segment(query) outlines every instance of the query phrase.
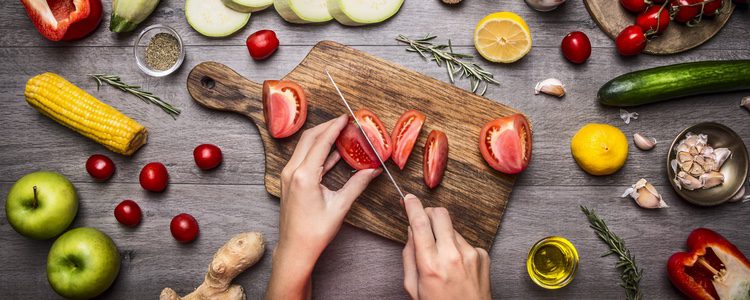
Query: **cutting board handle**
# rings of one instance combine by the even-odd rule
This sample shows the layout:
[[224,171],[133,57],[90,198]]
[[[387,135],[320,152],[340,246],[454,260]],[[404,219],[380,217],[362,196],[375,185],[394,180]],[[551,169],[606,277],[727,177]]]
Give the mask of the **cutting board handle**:
[[259,127],[263,121],[262,90],[261,84],[248,80],[227,66],[223,64],[215,62],[203,62],[194,67],[189,73],[187,81],[187,88],[189,93],[193,99],[204,107],[217,110],[235,112],[252,118]]

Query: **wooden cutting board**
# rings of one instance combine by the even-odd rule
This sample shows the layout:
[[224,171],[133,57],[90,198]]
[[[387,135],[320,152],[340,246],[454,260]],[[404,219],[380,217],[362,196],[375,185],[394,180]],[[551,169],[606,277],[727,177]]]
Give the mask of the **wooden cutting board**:
[[[456,229],[473,245],[487,249],[492,245],[516,178],[493,170],[485,163],[478,149],[478,139],[481,127],[490,120],[516,113],[514,109],[473,94],[464,90],[346,46],[328,41],[324,41],[317,44],[300,64],[282,79],[294,81],[303,87],[308,97],[308,114],[304,129],[309,128],[347,112],[324,71],[327,68],[354,109],[367,108],[376,113],[390,131],[401,114],[410,109],[416,109],[428,116],[425,125],[405,168],[402,172],[390,161],[386,163],[403,190],[421,198],[426,206],[443,206],[450,211]],[[226,66],[215,62],[205,62],[196,66],[188,75],[187,88],[194,100],[207,108],[239,113],[250,118],[257,126],[263,142],[266,156],[265,187],[270,194],[280,197],[280,173],[293,151],[301,132],[285,139],[274,139],[267,133],[262,107],[262,85],[247,79]],[[408,222],[397,192],[385,175],[380,175],[368,188],[352,207],[345,222],[395,241],[405,242]],[[428,133],[434,129],[442,130],[447,134],[449,142],[449,160],[442,184],[433,191],[423,184],[422,160],[424,144]],[[352,170],[343,160],[326,175],[323,184],[334,190],[340,188],[352,174]]]
[[[689,27],[685,25],[673,21],[661,35],[649,42],[644,52],[651,54],[665,55],[682,52],[696,47],[704,43],[710,39],[721,30],[729,19],[735,7],[731,0],[719,0],[723,2],[723,13],[712,18],[704,18],[701,23],[693,27]],[[599,26],[610,38],[615,39],[622,29],[630,25],[634,24],[636,15],[629,12],[622,7],[617,1],[609,0],[583,0],[588,11],[594,20]]]

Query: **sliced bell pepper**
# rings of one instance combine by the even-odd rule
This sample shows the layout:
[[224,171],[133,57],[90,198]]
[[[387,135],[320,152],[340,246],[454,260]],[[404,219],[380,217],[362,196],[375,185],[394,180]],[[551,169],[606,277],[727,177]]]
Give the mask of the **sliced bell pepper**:
[[40,33],[46,38],[53,41],[58,41],[62,40],[69,41],[79,39],[91,33],[99,24],[102,18],[102,5],[101,0],[21,0],[31,21]]
[[750,299],[750,262],[736,246],[732,244],[719,234],[709,229],[699,228],[692,231],[687,240],[689,252],[679,252],[674,254],[669,258],[667,266],[669,279],[680,291],[692,300],[715,300],[722,299],[727,300]]

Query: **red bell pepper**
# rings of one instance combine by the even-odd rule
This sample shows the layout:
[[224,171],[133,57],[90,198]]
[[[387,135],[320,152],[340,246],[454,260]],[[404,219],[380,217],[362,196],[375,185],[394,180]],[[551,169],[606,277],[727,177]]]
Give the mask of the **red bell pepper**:
[[54,41],[58,41],[62,40],[69,41],[79,39],[91,33],[99,24],[102,18],[102,5],[101,0],[21,0],[29,17],[39,32],[48,39]]
[[699,228],[692,231],[687,240],[687,244],[690,252],[681,252],[673,254],[669,259],[667,266],[669,279],[678,289],[691,299],[695,300],[742,299],[750,299],[750,262],[736,246],[732,244],[719,234],[709,229]]

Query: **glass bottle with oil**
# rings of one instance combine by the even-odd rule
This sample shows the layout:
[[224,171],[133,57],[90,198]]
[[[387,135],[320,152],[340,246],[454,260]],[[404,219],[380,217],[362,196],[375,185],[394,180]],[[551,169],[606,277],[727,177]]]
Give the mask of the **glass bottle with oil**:
[[546,289],[558,289],[564,287],[572,281],[577,270],[579,259],[577,251],[571,242],[562,237],[556,236],[551,236],[538,241],[531,249],[528,255],[527,262],[527,270],[533,282]]

